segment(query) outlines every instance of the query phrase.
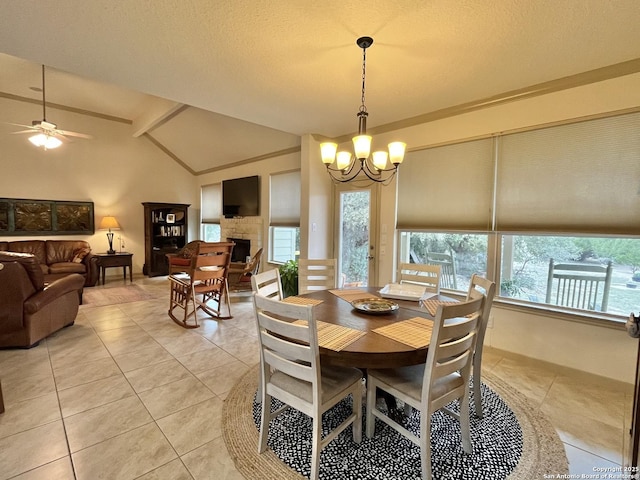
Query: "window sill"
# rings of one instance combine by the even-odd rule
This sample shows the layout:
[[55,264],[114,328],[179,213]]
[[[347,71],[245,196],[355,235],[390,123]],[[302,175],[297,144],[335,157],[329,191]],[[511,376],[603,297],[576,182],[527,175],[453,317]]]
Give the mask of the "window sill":
[[[625,326],[627,318],[620,315],[616,315],[597,312],[590,312],[575,310],[556,308],[550,306],[500,297],[496,297],[493,304],[503,309],[508,310],[551,318],[609,328],[617,330],[626,330]],[[463,299],[465,295],[457,291],[443,291],[443,293],[454,298]]]

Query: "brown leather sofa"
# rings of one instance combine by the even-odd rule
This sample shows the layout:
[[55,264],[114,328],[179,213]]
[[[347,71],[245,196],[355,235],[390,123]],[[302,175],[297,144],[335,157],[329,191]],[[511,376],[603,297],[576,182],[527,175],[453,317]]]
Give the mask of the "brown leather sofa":
[[39,341],[61,328],[73,324],[78,312],[80,300],[79,293],[86,282],[80,274],[72,273],[57,279],[45,286],[43,270],[34,255],[9,252],[0,252],[0,347],[31,347],[37,345]]
[[19,241],[0,241],[0,251],[4,251],[33,254],[36,258],[41,267],[45,283],[50,283],[58,279],[73,273],[81,274],[84,279],[84,286],[94,286],[98,282],[99,274],[98,257],[91,254],[91,249],[88,242],[80,240],[23,240]]

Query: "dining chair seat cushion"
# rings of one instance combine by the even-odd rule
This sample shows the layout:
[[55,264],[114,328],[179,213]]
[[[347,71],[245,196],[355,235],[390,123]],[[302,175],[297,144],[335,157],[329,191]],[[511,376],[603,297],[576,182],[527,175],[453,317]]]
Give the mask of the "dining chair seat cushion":
[[[362,377],[362,372],[356,368],[334,367],[327,368],[321,367],[322,381],[321,379],[322,393],[321,403],[323,403],[335,396],[343,390],[351,386],[354,382]],[[280,371],[275,371],[271,377],[271,384],[309,403],[313,403],[311,384],[296,378],[290,376]]]
[[[383,382],[420,403],[423,386],[424,372],[425,364],[420,365],[391,369],[369,370],[369,374],[374,376]],[[463,381],[461,375],[457,372],[445,376],[437,379],[433,385],[431,391],[431,398],[439,398],[446,393],[463,385]]]

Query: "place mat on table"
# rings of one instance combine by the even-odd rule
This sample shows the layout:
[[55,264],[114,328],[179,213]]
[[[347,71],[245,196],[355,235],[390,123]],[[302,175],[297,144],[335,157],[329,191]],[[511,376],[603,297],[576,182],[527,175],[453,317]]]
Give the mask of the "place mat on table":
[[431,338],[433,327],[433,321],[420,317],[415,317],[410,319],[390,324],[373,330],[374,332],[382,335],[415,348],[421,348],[429,345]]
[[[318,337],[318,342],[319,346],[325,348],[336,351],[340,351],[366,334],[366,332],[342,326],[319,321],[317,321]],[[306,320],[296,320],[293,324],[303,325],[307,324]]]
[[346,301],[351,302],[362,299],[375,297],[379,299],[379,296],[375,294],[359,289],[332,289],[328,291],[333,294]]
[[282,302],[298,305],[309,305],[313,306],[319,304],[323,302],[323,300],[311,298],[307,298],[295,296],[290,296],[283,299]]
[[435,299],[426,299],[421,301],[422,305],[426,308],[431,315],[435,317],[439,305],[450,305],[460,303],[456,301],[443,301]]

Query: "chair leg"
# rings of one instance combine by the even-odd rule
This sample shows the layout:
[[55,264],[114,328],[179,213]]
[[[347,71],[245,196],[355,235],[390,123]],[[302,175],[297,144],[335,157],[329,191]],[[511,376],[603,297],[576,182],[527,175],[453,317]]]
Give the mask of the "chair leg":
[[[173,321],[184,328],[195,328],[199,327],[196,316],[195,296],[193,290],[184,285],[174,285],[170,283],[170,304],[168,314]],[[182,318],[175,317],[174,310],[177,308],[183,308],[183,313]],[[190,315],[194,315],[194,324],[192,325],[188,324],[187,321]],[[189,304],[191,300],[193,304],[193,311],[189,314]]]
[[225,299],[228,310],[228,317],[232,319],[232,315],[230,305],[231,301],[230,303],[229,285],[227,279],[225,279],[224,294]]
[[353,400],[353,410],[356,416],[352,425],[353,439],[355,443],[360,444],[362,439],[362,382],[358,382],[357,386],[354,390],[352,394]]
[[313,426],[312,443],[311,466],[309,480],[317,480],[319,476],[319,469],[321,445],[322,437],[321,439],[322,429],[322,415],[319,410],[316,410],[315,418],[312,419]]
[[267,394],[263,388],[262,393],[262,415],[261,419],[259,440],[258,447],[258,452],[263,453],[267,449],[268,443],[268,433],[269,425],[271,417],[271,396]]
[[470,393],[467,388],[464,394],[459,400],[460,402],[460,419],[462,442],[464,452],[468,454],[472,453],[472,447],[470,437],[470,402],[469,395]]
[[375,418],[372,411],[376,408],[376,385],[372,381],[371,377],[368,377],[367,382],[367,389],[366,398],[367,396],[366,405],[366,434],[367,438],[373,438],[375,431]]
[[475,411],[475,415],[478,419],[483,417],[482,405],[481,384],[481,360],[482,354],[481,350],[475,352],[473,362],[473,390]]
[[420,440],[421,462],[421,471],[423,480],[432,480],[431,461],[431,445],[430,438],[431,416],[429,411],[425,408],[421,413],[420,426]]

